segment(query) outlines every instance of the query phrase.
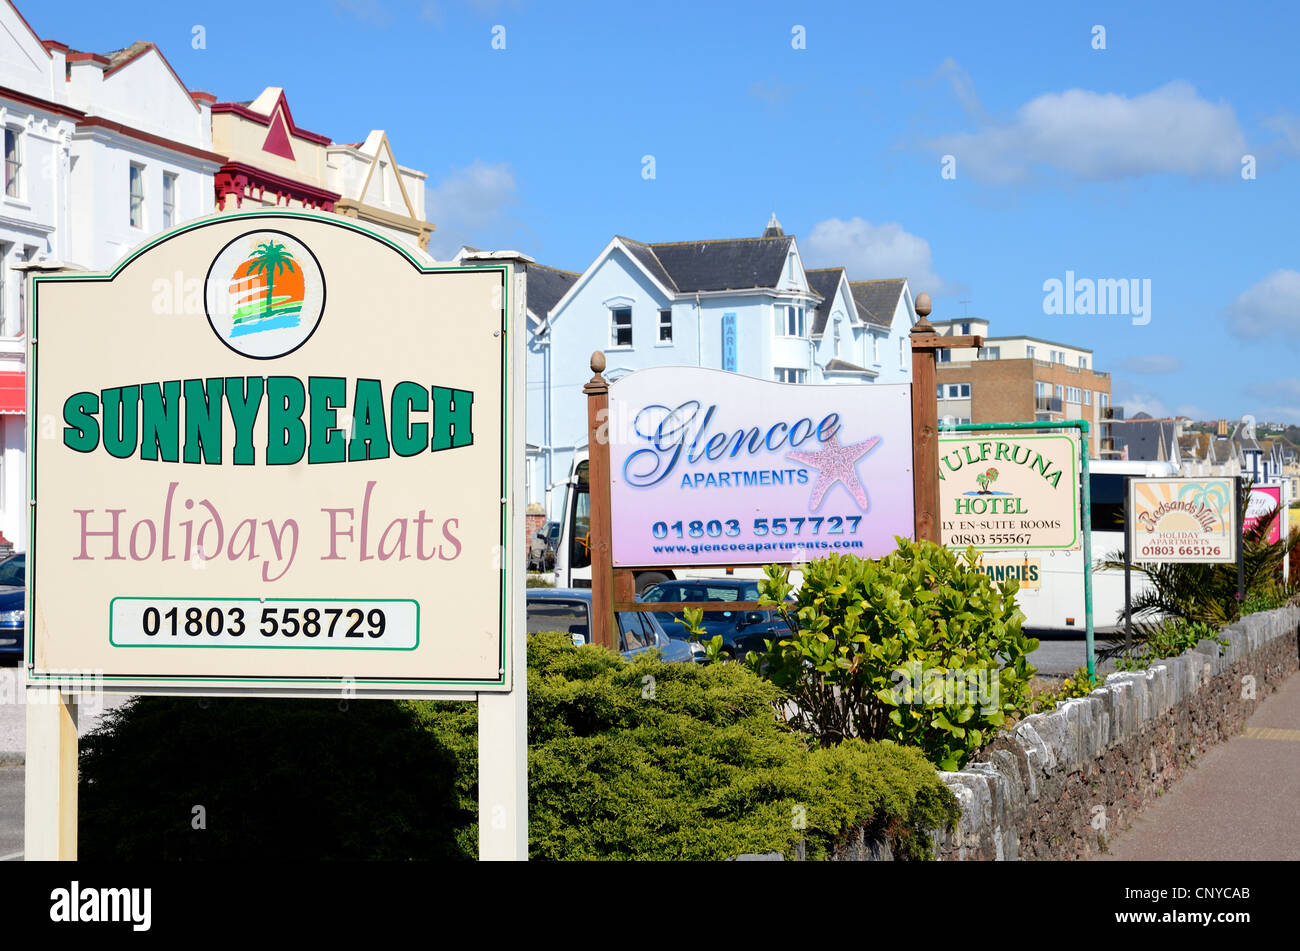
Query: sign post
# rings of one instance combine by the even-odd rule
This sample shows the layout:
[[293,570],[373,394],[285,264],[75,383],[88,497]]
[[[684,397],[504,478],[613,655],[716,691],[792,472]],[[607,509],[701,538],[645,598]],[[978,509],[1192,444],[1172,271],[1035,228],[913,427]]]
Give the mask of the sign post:
[[[939,441],[945,450],[943,470],[936,461],[935,472],[943,486],[943,505],[954,517],[941,525],[943,544],[957,549],[972,546],[981,551],[1072,550],[1083,548],[1086,664],[1089,675],[1095,677],[1095,658],[1092,569],[1090,476],[1087,420],[1060,421],[962,424],[944,430],[950,434]],[[970,465],[971,476],[959,485],[958,473]],[[1050,516],[1064,513],[1070,517],[1054,519]],[[970,516],[958,522],[956,515]],[[975,490],[960,491],[969,485]]]
[[162,235],[128,254],[108,275],[33,275],[27,418],[61,420],[62,428],[28,427],[30,509],[27,666],[30,768],[27,779],[28,858],[75,858],[75,709],[66,696],[94,685],[110,692],[164,695],[480,699],[480,849],[485,858],[527,856],[523,643],[523,282],[517,254],[483,255],[468,266],[441,266],[345,217],[277,209],[210,216]]

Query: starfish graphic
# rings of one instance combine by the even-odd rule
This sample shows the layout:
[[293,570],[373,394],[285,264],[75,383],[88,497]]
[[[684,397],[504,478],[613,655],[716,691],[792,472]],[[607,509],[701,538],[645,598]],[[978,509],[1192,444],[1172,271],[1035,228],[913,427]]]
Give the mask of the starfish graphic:
[[813,466],[819,470],[819,476],[812,490],[810,498],[811,511],[817,511],[829,490],[838,482],[853,496],[862,512],[868,511],[869,504],[867,494],[860,482],[856,470],[856,463],[879,443],[881,437],[873,437],[862,442],[846,446],[840,446],[837,435],[832,435],[821,450],[816,452],[787,452],[786,457]]

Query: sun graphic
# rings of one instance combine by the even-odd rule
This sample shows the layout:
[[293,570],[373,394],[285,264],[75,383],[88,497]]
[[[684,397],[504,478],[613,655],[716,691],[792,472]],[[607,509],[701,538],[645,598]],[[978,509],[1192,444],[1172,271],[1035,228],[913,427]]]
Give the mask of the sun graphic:
[[[1153,530],[1167,532],[1189,532],[1222,531],[1227,522],[1231,493],[1224,483],[1210,481],[1188,483],[1166,482],[1143,482],[1138,485],[1135,492],[1135,515],[1147,513],[1154,518],[1138,520]],[[1203,522],[1209,516],[1209,529]]]

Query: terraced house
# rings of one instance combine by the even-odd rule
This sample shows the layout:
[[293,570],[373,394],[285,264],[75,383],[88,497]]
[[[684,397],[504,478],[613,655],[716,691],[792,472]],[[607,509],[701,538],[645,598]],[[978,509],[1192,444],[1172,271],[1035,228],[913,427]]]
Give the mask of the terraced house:
[[597,349],[607,353],[609,379],[649,366],[682,365],[711,367],[793,384],[909,382],[911,365],[908,334],[916,319],[908,280],[852,281],[844,268],[806,269],[797,242],[772,215],[760,237],[653,243],[616,235],[581,273],[536,266],[529,268],[528,413],[528,501],[546,503],[546,487],[567,476],[573,456],[586,448],[586,409],[581,387],[590,378],[589,357]]

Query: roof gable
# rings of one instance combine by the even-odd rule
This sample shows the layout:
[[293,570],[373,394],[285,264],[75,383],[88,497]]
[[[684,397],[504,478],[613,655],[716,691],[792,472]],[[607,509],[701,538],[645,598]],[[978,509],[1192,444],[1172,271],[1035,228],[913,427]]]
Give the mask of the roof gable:
[[[845,269],[840,267],[806,270],[805,274],[810,290],[821,296],[822,300],[814,310],[811,335],[815,337],[822,335],[832,312],[841,285],[847,282]],[[850,293],[849,302],[852,307],[852,297]]]
[[50,84],[51,54],[14,5],[6,0],[0,8],[0,84],[13,86],[27,93],[47,97],[51,94]]
[[559,301],[582,275],[534,263],[525,266],[525,271],[528,311],[539,320],[544,320]]
[[860,319],[866,323],[885,328],[891,328],[899,302],[903,295],[906,279],[888,279],[850,282],[854,303]]

